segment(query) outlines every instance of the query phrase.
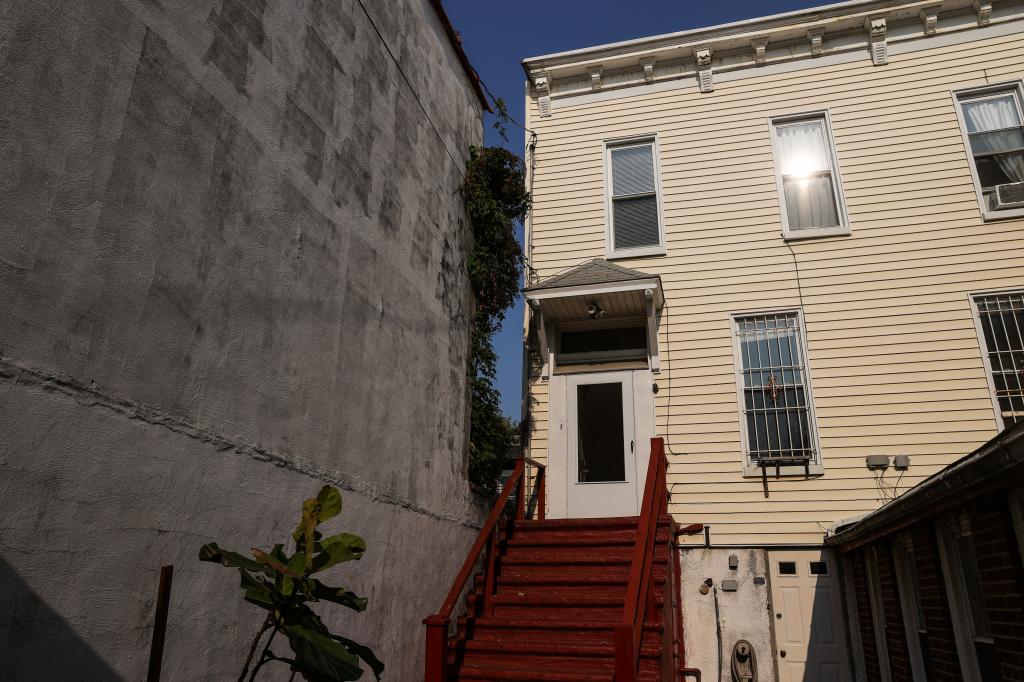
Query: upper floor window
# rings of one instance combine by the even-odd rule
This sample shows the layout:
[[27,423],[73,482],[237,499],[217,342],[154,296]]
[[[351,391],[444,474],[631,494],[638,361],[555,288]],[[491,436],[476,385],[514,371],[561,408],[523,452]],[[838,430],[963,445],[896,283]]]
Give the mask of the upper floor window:
[[1024,214],[1024,114],[1020,84],[957,93],[957,98],[963,129],[972,160],[972,170],[984,214],[988,217],[1018,215]]
[[776,171],[783,217],[783,225],[786,238],[797,238],[849,234],[849,229],[827,113],[794,117],[772,118],[772,130]]
[[746,455],[745,472],[749,475],[759,474],[764,467],[794,467],[794,473],[802,473],[817,460],[816,434],[804,353],[803,333],[799,313],[794,311],[738,316],[734,318],[739,398]]
[[1024,419],[1024,291],[979,295],[973,298],[977,321],[984,345],[983,349],[992,390],[998,425],[1004,429]]
[[659,190],[656,142],[653,138],[607,145],[608,202],[609,226],[607,256],[614,257],[656,255],[665,253]]

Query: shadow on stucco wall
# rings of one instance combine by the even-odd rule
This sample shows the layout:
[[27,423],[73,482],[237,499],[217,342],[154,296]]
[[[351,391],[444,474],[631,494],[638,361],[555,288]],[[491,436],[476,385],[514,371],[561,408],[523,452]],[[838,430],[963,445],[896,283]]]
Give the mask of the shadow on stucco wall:
[[5,560],[0,556],[0,682],[26,682],[62,680],[74,680],[78,682],[105,682],[122,680],[80,637],[73,627],[59,615],[29,587]]

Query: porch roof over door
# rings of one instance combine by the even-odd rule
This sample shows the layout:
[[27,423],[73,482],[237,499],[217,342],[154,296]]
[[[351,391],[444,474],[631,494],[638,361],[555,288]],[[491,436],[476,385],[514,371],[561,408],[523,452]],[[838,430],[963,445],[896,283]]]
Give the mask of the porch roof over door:
[[647,299],[651,297],[655,309],[659,309],[665,304],[660,276],[654,275],[623,267],[600,258],[594,259],[524,288],[525,299],[533,305],[542,304],[546,318],[562,320],[585,319],[589,317],[587,306],[595,302],[610,317],[641,315],[648,313]]

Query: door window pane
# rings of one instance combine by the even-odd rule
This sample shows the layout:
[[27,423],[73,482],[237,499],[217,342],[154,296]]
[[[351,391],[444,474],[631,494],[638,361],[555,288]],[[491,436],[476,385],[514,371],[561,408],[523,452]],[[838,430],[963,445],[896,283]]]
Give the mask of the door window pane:
[[622,383],[605,383],[581,385],[577,387],[578,445],[578,483],[625,481],[625,463]]

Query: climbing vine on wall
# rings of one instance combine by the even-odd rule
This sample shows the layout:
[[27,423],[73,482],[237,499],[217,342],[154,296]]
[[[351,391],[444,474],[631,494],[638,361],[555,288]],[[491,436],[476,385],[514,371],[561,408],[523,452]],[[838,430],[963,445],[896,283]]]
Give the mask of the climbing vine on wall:
[[467,269],[476,304],[473,322],[468,370],[471,396],[471,421],[469,479],[487,492],[493,492],[509,453],[518,443],[518,428],[501,412],[499,392],[494,388],[497,358],[493,346],[493,337],[519,293],[524,263],[522,250],[516,239],[516,225],[525,219],[531,200],[526,189],[526,171],[522,158],[501,147],[472,147],[462,194],[472,226],[473,245],[467,261]]

